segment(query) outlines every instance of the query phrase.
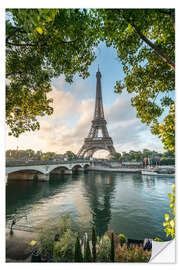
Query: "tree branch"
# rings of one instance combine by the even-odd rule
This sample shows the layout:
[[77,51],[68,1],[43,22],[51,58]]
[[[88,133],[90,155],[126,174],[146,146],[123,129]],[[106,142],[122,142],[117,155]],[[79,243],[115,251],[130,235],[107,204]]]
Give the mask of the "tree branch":
[[153,44],[150,40],[146,38],[140,30],[134,23],[130,23],[133,27],[137,33],[138,33],[142,40],[148,44],[161,58],[168,66],[169,64],[169,68],[170,66],[172,70],[175,71],[175,65],[167,56],[163,51]]
[[[133,22],[129,20],[124,16],[122,16],[126,22],[132,26],[134,28],[136,32],[144,42],[150,46],[156,53],[156,54],[160,56],[164,63],[165,62],[174,72],[175,70],[175,63],[172,62],[164,52],[155,45],[147,38],[144,35],[140,30]],[[172,8],[172,15],[174,11]]]

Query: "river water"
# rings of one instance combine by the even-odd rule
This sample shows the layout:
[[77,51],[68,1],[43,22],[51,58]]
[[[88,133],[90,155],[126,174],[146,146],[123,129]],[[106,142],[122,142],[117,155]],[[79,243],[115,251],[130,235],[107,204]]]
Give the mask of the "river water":
[[159,237],[164,240],[168,240],[163,229],[164,214],[169,212],[169,202],[168,193],[172,191],[172,186],[176,179],[168,177],[144,176],[133,173],[88,172],[71,175],[66,175],[52,176],[49,182],[38,182],[18,180],[9,180],[6,189],[6,218],[7,226],[11,225],[12,219],[16,220],[15,228],[22,229],[35,228],[58,218],[65,214],[70,214],[80,233],[89,232],[94,224],[99,235],[105,234],[103,233],[112,228],[117,233],[124,233],[128,238],[139,239]]

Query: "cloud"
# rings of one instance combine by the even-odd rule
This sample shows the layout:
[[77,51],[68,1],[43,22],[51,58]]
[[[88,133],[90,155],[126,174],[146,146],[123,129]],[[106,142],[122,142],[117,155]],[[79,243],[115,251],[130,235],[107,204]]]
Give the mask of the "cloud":
[[[47,116],[43,118],[40,118],[40,130],[35,133],[31,132],[25,136],[23,134],[23,140],[19,140],[20,144],[19,147],[24,149],[27,144],[29,149],[29,142],[32,142],[31,147],[35,149],[41,149],[44,151],[53,151],[57,153],[63,153],[69,150],[77,153],[82,145],[85,137],[87,137],[91,126],[91,122],[93,119],[95,102],[94,98],[87,98],[92,89],[89,88],[86,93],[87,94],[86,98],[81,98],[84,94],[84,84],[76,82],[77,87],[73,93],[70,88],[67,90],[63,79],[58,79],[52,88],[54,89],[48,94],[48,98],[53,98],[54,102],[53,103],[54,112],[52,116]],[[144,148],[159,149],[162,145],[158,139],[150,133],[149,128],[142,124],[139,119],[136,118],[136,110],[131,106],[130,95],[128,94],[121,94],[111,106],[104,106],[105,117],[107,121],[107,126],[110,136],[113,140],[115,148],[118,152],[127,151],[131,149],[140,150]],[[107,152],[103,153],[107,156]]]
[[53,85],[56,90],[59,91],[63,91],[67,92],[72,93],[73,97],[78,100],[88,99],[93,97],[94,98],[95,91],[94,84],[92,86],[92,82],[87,79],[86,81],[83,80],[77,76],[74,77],[73,83],[70,84],[65,82],[65,78],[66,77],[62,76],[61,77],[53,81]]
[[80,113],[80,117],[78,122],[77,123],[75,128],[68,127],[67,125],[61,123],[55,122],[56,118],[54,118],[54,122],[49,120],[43,121],[41,127],[39,136],[44,139],[45,142],[47,147],[57,151],[57,149],[62,153],[63,153],[68,150],[70,150],[76,153],[78,151],[82,144],[84,139],[88,134],[93,114],[94,108],[94,101],[91,99],[87,100],[84,100],[80,103],[78,108],[76,108],[75,112],[72,108],[72,113]]
[[[66,95],[67,93],[60,93],[63,98],[63,105],[66,109],[66,114],[57,113],[54,118],[54,122],[52,121],[43,122],[41,126],[41,137],[43,137],[46,142],[46,146],[53,151],[63,153],[69,150],[77,153],[84,141],[84,138],[87,137],[91,126],[91,122],[93,118],[94,109],[95,101],[92,99],[83,100],[79,102],[74,98],[72,94],[68,93],[68,96],[71,100],[71,104],[75,104],[72,108],[68,107],[69,105],[69,100]],[[136,112],[134,108],[130,106],[130,97],[127,95],[123,95],[118,97],[111,107],[105,107],[105,117],[108,122],[107,126],[109,133],[113,140],[115,148],[118,152],[127,151],[131,149],[142,149],[146,142],[142,140],[142,134],[148,130],[148,128],[140,122],[140,120],[136,118]],[[67,117],[67,114],[79,114],[79,118],[76,123],[75,127],[70,127],[65,123],[61,123],[55,120],[62,118],[63,114]],[[101,151],[103,155],[108,153]],[[59,94],[55,91],[54,96]]]
[[120,121],[123,122],[136,118],[136,113],[135,108],[132,108],[129,94],[124,94],[124,93],[118,97],[115,101],[110,108],[106,108],[105,111],[107,121],[110,121],[111,123],[115,123]]
[[72,114],[77,110],[79,104],[78,100],[74,98],[74,97],[71,93],[63,91],[64,90],[58,90],[54,87],[52,87],[53,90],[49,93],[48,94],[48,98],[52,98],[53,100],[53,104],[52,106],[54,110],[53,114],[50,119],[54,119],[58,118],[59,119]]

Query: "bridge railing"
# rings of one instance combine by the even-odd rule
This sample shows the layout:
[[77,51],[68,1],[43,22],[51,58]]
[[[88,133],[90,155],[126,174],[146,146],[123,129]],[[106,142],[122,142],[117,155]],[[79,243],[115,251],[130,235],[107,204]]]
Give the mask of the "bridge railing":
[[33,166],[40,165],[49,165],[64,164],[68,164],[72,163],[70,164],[79,163],[86,163],[90,161],[89,159],[78,159],[74,160],[66,160],[68,161],[60,160],[51,160],[43,161],[39,160],[25,161],[20,160],[18,161],[6,161],[6,167],[23,166],[31,166],[35,165]]

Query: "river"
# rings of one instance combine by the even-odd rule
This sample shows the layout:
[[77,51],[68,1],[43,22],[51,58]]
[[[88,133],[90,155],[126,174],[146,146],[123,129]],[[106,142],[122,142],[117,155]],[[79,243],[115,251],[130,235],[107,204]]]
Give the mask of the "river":
[[174,178],[167,177],[145,176],[136,173],[94,172],[93,171],[86,173],[79,173],[72,175],[66,175],[52,176],[49,182],[38,182],[18,180],[9,180],[6,189],[6,222],[8,227],[15,218],[16,220],[15,228],[22,229],[34,228],[57,218],[65,214],[69,214],[80,232],[89,232],[94,224],[99,235],[105,234],[103,233],[112,228],[117,233],[124,233],[128,238],[139,239],[160,237],[164,240],[168,240],[162,226],[164,218],[164,214],[169,212],[169,202],[168,193],[172,191],[172,186],[175,182]]

